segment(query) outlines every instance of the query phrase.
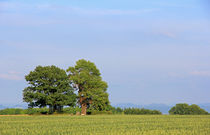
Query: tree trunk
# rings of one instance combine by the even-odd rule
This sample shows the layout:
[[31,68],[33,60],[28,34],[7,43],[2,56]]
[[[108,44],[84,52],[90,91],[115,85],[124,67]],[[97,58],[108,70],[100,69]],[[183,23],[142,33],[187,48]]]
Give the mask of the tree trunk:
[[59,113],[63,111],[63,106],[59,105],[57,106],[57,110]]
[[53,108],[53,114],[57,109],[57,105],[54,105]]
[[87,103],[85,102],[85,98],[81,96],[79,100],[81,107],[81,115],[86,115],[87,109]]
[[53,112],[53,106],[51,105],[49,105],[49,114],[52,114]]
[[81,115],[86,115],[87,109],[87,103],[82,103],[81,106],[82,111],[81,109]]

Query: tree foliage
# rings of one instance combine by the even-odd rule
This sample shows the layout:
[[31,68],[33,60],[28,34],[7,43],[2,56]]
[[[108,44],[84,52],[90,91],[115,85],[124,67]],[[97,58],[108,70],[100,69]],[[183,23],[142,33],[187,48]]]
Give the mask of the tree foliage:
[[48,105],[49,105],[52,112],[56,110],[61,111],[62,106],[68,105],[70,106],[74,104],[76,99],[76,95],[74,94],[73,89],[70,85],[70,83],[67,75],[65,71],[55,66],[47,66],[43,67],[41,66],[37,66],[34,71],[32,71],[27,75],[25,77],[26,81],[27,81],[29,86],[24,89],[23,92],[23,99],[24,101],[29,103],[29,107],[44,107]]
[[195,115],[208,114],[208,112],[201,108],[197,105],[194,104],[190,105],[189,105],[185,103],[179,103],[181,104],[177,104],[169,110],[169,114],[173,114],[186,115]]
[[[69,67],[67,70],[70,80],[71,84],[74,88],[74,89],[78,91],[78,100],[83,109],[82,110],[86,108],[91,108],[95,110],[100,110],[98,111],[107,110],[109,107],[109,103],[107,89],[108,86],[106,82],[102,81],[101,75],[95,64],[89,61],[87,61],[83,59],[77,61],[75,66],[73,67]],[[86,109],[85,112],[86,114]]]
[[112,106],[111,109],[112,113],[115,114],[123,114],[124,112],[124,110],[122,108],[118,107],[117,108]]

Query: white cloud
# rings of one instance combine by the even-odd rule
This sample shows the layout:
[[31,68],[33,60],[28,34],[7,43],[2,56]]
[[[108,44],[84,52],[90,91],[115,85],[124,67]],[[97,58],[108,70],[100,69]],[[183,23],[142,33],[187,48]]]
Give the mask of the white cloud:
[[14,71],[10,71],[7,73],[12,74],[16,74],[16,75],[20,74],[20,72]]
[[29,4],[17,2],[0,2],[0,19],[1,17],[0,25],[5,26],[19,26],[23,27],[28,26],[40,26],[47,25],[64,24],[67,22],[72,22],[74,21],[69,21],[72,15],[91,16],[109,16],[128,15],[126,16],[139,15],[146,14],[148,13],[155,12],[159,9],[143,9],[135,10],[129,9],[131,10],[113,9],[92,8],[74,7],[76,6],[67,5],[63,6],[50,4]]
[[23,80],[23,78],[20,74],[19,72],[14,71],[10,71],[7,73],[0,73],[0,79],[11,80]]
[[169,72],[168,75],[170,77],[179,78],[183,78],[185,76],[183,74],[174,72]]
[[165,32],[161,32],[161,34],[167,37],[172,38],[176,38],[176,37],[175,33],[164,31]]
[[31,11],[44,11],[42,10],[49,11],[53,11],[51,10],[58,12],[72,13],[88,15],[136,15],[146,13],[155,12],[159,10],[159,9],[154,8],[148,9],[130,10],[112,9],[90,9],[78,7],[72,6],[62,6],[50,4],[32,4],[34,5],[29,4],[13,2],[0,2],[0,8],[2,11],[9,12],[10,10],[21,11],[19,12],[23,11],[26,12],[26,10]]
[[210,71],[194,71],[189,73],[192,75],[199,76],[210,76]]
[[144,13],[148,13],[153,12],[158,10],[156,9],[150,9],[134,10],[128,10],[112,9],[90,9],[74,8],[70,8],[74,11],[81,14],[96,15],[139,15]]

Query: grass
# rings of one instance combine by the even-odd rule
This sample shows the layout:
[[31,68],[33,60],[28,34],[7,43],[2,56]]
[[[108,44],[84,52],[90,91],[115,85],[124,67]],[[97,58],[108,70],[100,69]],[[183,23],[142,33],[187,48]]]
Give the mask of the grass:
[[184,115],[180,116],[164,115],[108,115],[82,116],[56,115],[48,116],[0,116],[0,135],[69,135],[93,135],[97,134],[123,135],[121,134],[130,135],[135,135],[133,134],[144,135],[210,135],[210,115],[202,115],[204,116],[192,115],[188,116]]

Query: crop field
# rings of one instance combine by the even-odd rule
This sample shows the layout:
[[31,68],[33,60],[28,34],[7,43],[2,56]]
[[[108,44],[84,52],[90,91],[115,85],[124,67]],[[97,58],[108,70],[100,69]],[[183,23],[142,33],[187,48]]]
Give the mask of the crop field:
[[0,135],[69,135],[87,135],[91,134],[93,135],[97,134],[120,135],[124,134],[127,135],[135,135],[133,134],[144,135],[210,135],[210,115],[196,116],[198,115],[190,116],[158,115],[106,115],[84,116],[55,115],[50,116],[0,116]]

